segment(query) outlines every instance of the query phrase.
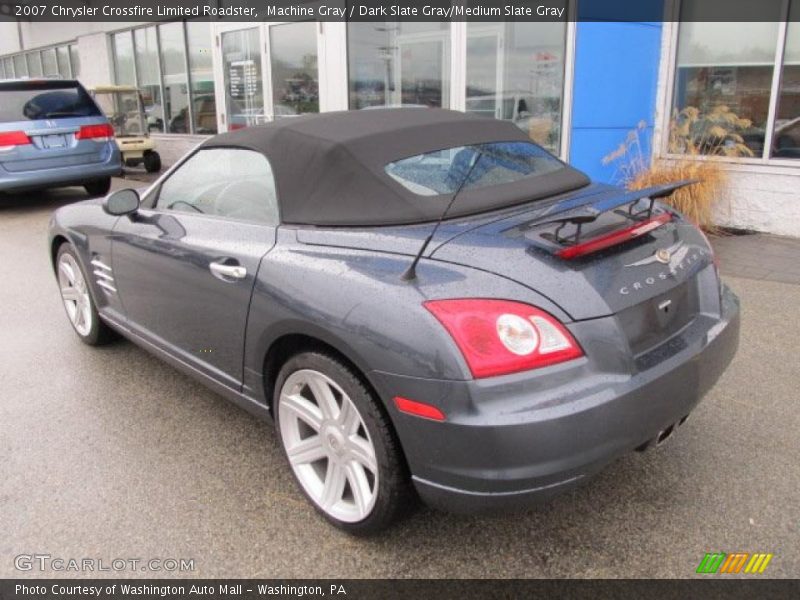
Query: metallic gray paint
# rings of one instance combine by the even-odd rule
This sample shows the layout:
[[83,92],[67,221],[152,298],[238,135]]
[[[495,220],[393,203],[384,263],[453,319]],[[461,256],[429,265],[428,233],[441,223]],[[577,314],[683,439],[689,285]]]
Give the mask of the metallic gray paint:
[[[103,319],[120,332],[259,416],[268,416],[263,363],[272,345],[286,335],[306,335],[333,347],[361,371],[383,403],[395,427],[418,490],[427,502],[450,509],[470,510],[524,503],[580,482],[617,456],[643,443],[688,414],[729,363],[738,344],[738,302],[727,289],[723,294],[703,236],[680,219],[629,247],[570,263],[543,256],[525,236],[509,237],[502,233],[542,209],[539,204],[445,223],[411,284],[398,279],[431,225],[352,229],[269,227],[184,213],[142,209],[133,218],[108,216],[96,200],[59,208],[51,222],[50,243],[65,239],[74,244],[85,270],[94,257],[111,265],[119,294],[108,294],[90,277],[91,291]],[[474,380],[453,340],[422,304],[427,299],[475,297],[511,299],[540,307],[565,322],[587,355],[568,363],[512,375]],[[619,287],[641,278],[656,277],[662,263],[625,268],[681,239],[698,255],[692,264],[633,294],[620,294]],[[664,339],[647,335],[655,327],[649,312],[668,299],[679,304],[678,289],[690,291],[697,314],[669,329]],[[391,400],[396,394],[436,405],[448,416],[441,424],[399,413]],[[209,272],[209,262],[227,257],[247,268],[245,280],[221,281]]]

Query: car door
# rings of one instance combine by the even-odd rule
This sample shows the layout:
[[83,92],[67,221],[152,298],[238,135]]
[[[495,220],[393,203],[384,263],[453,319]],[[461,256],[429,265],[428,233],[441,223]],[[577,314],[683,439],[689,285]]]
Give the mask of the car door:
[[208,148],[198,150],[146,196],[139,211],[132,218],[122,217],[114,228],[112,254],[113,274],[128,324],[131,330],[223,384],[236,389],[241,387],[245,327],[251,295],[261,258],[275,245],[278,212],[274,180],[269,162],[262,153],[236,148]]

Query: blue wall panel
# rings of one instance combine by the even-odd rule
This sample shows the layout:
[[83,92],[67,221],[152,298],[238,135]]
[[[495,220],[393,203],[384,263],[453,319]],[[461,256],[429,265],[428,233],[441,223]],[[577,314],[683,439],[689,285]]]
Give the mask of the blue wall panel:
[[[654,121],[662,29],[661,22],[624,23],[620,22],[586,21],[577,24],[570,153],[570,161],[598,181],[615,182],[617,170],[614,165],[602,165],[602,158],[617,148],[640,122],[644,121],[648,126],[639,134],[648,157]],[[597,18],[602,12],[602,0],[579,0],[579,16]],[[663,9],[663,0],[640,0],[651,5],[654,11]]]

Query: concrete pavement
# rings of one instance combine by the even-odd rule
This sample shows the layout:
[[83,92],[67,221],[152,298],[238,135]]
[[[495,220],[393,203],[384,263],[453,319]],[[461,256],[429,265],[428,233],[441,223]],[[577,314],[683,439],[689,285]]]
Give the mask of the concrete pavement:
[[[767,576],[796,578],[800,572],[800,473],[798,357],[800,285],[729,277],[743,304],[742,344],[732,367],[673,439],[657,450],[626,456],[582,488],[526,513],[489,517],[461,517],[423,509],[379,538],[362,541],[338,532],[319,519],[296,488],[279,450],[271,424],[260,422],[126,341],[96,350],[79,343],[65,318],[48,260],[45,235],[49,215],[58,205],[83,198],[79,189],[0,199],[0,307],[0,577],[22,576],[12,562],[18,554],[44,553],[63,558],[194,558],[196,570],[183,576],[213,577],[691,577],[705,552],[774,552]],[[60,575],[51,571],[28,576]]]

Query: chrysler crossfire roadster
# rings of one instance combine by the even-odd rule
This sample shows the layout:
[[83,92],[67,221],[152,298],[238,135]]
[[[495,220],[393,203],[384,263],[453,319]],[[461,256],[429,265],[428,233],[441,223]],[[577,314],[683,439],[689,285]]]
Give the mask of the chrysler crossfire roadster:
[[131,189],[57,209],[50,224],[49,249],[66,315],[80,340],[101,346],[120,333],[258,416],[273,419],[289,467],[309,502],[334,525],[356,534],[382,530],[421,498],[427,504],[451,511],[505,510],[539,501],[576,486],[626,452],[660,445],[677,430],[734,358],[739,338],[739,301],[720,279],[713,251],[702,232],[664,201],[687,181],[635,191],[595,182],[539,147],[513,124],[447,110],[402,108],[304,116],[214,136],[197,147],[141,194]]

